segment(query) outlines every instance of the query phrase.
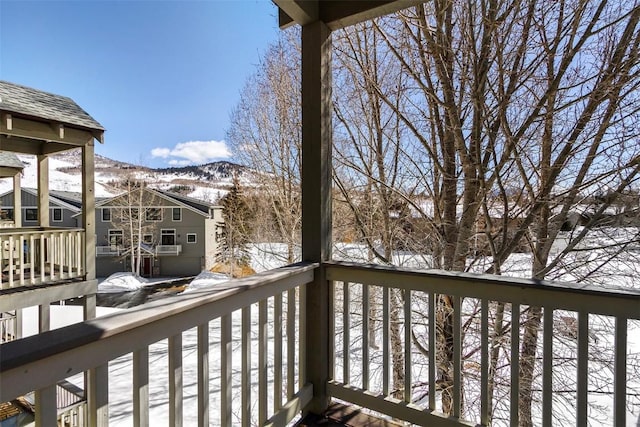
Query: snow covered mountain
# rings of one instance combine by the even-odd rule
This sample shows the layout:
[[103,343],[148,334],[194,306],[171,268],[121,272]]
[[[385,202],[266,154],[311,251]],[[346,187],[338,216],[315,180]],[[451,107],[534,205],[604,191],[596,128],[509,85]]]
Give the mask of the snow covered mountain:
[[[95,159],[95,197],[111,197],[119,192],[116,188],[117,184],[128,178],[145,181],[154,188],[178,193],[213,203],[217,202],[227,191],[231,184],[233,175],[237,174],[245,184],[251,185],[253,171],[241,165],[224,161],[195,166],[155,169],[114,160],[96,154]],[[51,190],[81,192],[81,159],[79,149],[50,156],[49,164],[49,185]],[[22,178],[22,187],[37,188],[37,163],[35,155],[18,155],[25,165]],[[0,179],[0,194],[12,190],[12,179]]]

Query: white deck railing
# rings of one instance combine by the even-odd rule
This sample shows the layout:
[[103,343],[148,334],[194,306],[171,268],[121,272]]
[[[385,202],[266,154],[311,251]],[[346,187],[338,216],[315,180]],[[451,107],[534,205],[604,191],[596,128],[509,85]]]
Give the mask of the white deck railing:
[[96,256],[120,256],[122,247],[121,248],[117,246],[107,245],[105,246],[96,246]]
[[[588,425],[588,401],[602,407],[602,393],[610,393],[612,400],[608,417],[617,426],[627,426],[627,369],[628,328],[640,318],[640,292],[629,290],[608,290],[586,285],[552,283],[495,276],[418,271],[343,263],[333,263],[326,266],[328,279],[334,281],[335,320],[334,337],[333,379],[327,391],[334,397],[418,425],[488,425],[492,415],[503,422],[518,425],[520,402],[520,374],[518,365],[527,312],[530,307],[543,307],[535,373],[534,394],[536,425]],[[443,295],[449,296],[452,303],[451,358],[447,361],[441,359],[442,334],[439,305]],[[443,417],[439,400],[444,386],[437,369],[443,363],[452,363],[453,383],[448,385],[453,401],[453,417]],[[499,349],[498,366],[491,366],[492,349]],[[503,320],[497,334],[495,326],[502,307]],[[490,371],[499,377],[490,390]],[[597,339],[604,353],[593,354]],[[609,333],[593,332],[597,329],[604,331],[603,322],[607,322]],[[391,334],[391,328],[395,328],[395,341]],[[566,408],[576,408],[572,415]],[[560,395],[569,393],[563,402]]]
[[[32,390],[36,390],[36,414],[42,425],[54,425],[57,418],[55,385],[57,381],[88,370],[88,425],[108,425],[107,363],[125,354],[133,354],[133,395],[131,399],[134,425],[149,425],[149,345],[168,338],[168,410],[171,426],[183,426],[183,387],[197,381],[197,402],[198,424],[207,427],[214,418],[223,426],[239,425],[248,426],[256,421],[261,425],[284,425],[296,416],[313,396],[312,386],[306,383],[300,361],[304,358],[305,338],[305,314],[300,308],[300,301],[304,301],[305,285],[313,280],[316,264],[299,264],[229,282],[216,288],[217,293],[200,291],[154,302],[111,315],[4,344],[0,353],[0,402],[13,399]],[[197,378],[183,378],[183,332],[197,327]],[[210,358],[220,358],[219,412],[214,413],[210,407]],[[232,313],[241,316],[240,336],[232,335]],[[214,324],[220,329],[219,342],[210,342],[210,327]],[[240,356],[241,372],[232,371],[232,358]],[[241,397],[232,399],[232,389],[240,389]],[[252,400],[254,384],[257,388],[256,399]],[[232,339],[241,343],[235,350]],[[257,364],[250,359],[257,352]],[[257,317],[251,313],[257,306]],[[268,357],[272,348],[274,358]]]
[[180,254],[182,251],[182,245],[158,245],[155,249],[156,255],[160,256],[163,255],[172,255],[176,256]]
[[81,277],[85,275],[84,246],[85,237],[83,229],[38,229],[23,228],[19,229],[0,229],[0,289],[7,289],[21,286],[34,285]]
[[16,324],[17,322],[15,314],[11,312],[0,313],[0,344],[7,342],[12,341],[16,338]]

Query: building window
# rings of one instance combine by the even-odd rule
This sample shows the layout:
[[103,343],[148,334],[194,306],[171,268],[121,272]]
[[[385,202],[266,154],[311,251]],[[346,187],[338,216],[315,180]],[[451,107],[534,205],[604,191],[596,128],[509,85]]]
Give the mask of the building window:
[[103,208],[101,209],[102,213],[102,222],[110,222],[111,220],[111,210],[108,208]]
[[122,247],[123,245],[123,230],[117,230],[113,229],[115,230],[110,230],[108,231],[109,235],[108,234],[109,246],[110,246],[112,250],[116,250]]
[[25,211],[25,221],[37,221],[38,219],[38,209],[36,208],[26,208]]
[[161,245],[175,245],[176,243],[176,230],[174,229],[162,229],[161,232]]
[[3,208],[1,209],[0,210],[0,220],[11,221],[15,220],[14,219],[14,212],[13,208]]
[[186,237],[187,243],[197,243],[197,234],[195,233],[187,233]]
[[173,208],[172,211],[172,220],[175,221],[181,221],[181,208]]
[[143,243],[145,244],[149,244],[149,245],[153,243],[153,234],[144,234],[143,237]]
[[147,208],[145,212],[145,217],[146,221],[152,221],[157,222],[162,221],[162,209],[160,208]]
[[53,208],[52,211],[52,221],[56,222],[60,222],[63,220],[62,215],[62,209],[60,208]]

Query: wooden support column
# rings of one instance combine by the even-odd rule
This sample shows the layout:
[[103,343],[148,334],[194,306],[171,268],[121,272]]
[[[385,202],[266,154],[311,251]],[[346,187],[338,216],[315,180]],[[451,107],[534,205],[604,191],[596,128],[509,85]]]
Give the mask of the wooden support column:
[[14,228],[22,227],[22,215],[21,180],[21,173],[23,172],[18,172],[13,178],[13,195],[14,217]]
[[37,162],[38,186],[38,215],[40,227],[50,227],[49,202],[49,160],[47,155],[37,155]]
[[[86,280],[94,280],[96,276],[95,262],[96,256],[95,203],[94,176],[95,167],[94,162],[94,143],[91,141],[82,147],[82,227],[85,233],[84,261],[86,276]],[[95,294],[85,296],[84,316],[86,320],[94,318],[96,314],[96,298]]]
[[[331,196],[332,180],[331,169],[332,133],[331,118],[332,114],[331,91],[331,36],[329,28],[320,20],[303,26],[302,31],[302,210],[302,257],[304,261],[321,262],[331,259]],[[331,350],[329,339],[330,318],[329,313],[330,300],[329,285],[323,267],[316,271],[314,282],[307,285],[306,300],[301,302],[307,318],[313,320],[306,323],[306,379],[313,384],[314,399],[304,411],[320,414],[328,407],[327,383],[331,374],[329,369]]]

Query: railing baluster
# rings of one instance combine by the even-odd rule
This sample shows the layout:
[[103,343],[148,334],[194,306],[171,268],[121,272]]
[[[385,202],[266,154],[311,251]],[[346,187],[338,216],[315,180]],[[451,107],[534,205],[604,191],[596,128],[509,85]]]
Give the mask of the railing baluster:
[[143,348],[133,352],[133,415],[134,427],[142,427],[149,426],[149,397],[148,393],[149,377],[149,354],[148,347]]
[[298,307],[301,308],[297,310],[299,314],[299,355],[298,359],[299,379],[298,388],[302,388],[307,381],[306,372],[306,343],[307,319],[306,310],[302,310],[301,307],[306,304],[307,296],[307,288],[308,284],[299,287],[299,294]]
[[34,234],[30,234],[29,239],[29,258],[30,284],[33,285],[35,284],[35,276],[34,272],[35,266],[35,238]]
[[182,358],[182,334],[178,334],[168,338],[169,386],[169,423],[170,427],[181,427],[183,416],[183,381]]
[[89,426],[102,427],[107,427],[109,423],[108,405],[109,391],[108,386],[109,380],[108,363],[89,370],[86,374],[87,392],[87,412],[86,416]]
[[25,282],[25,276],[24,272],[25,268],[25,249],[24,244],[25,246],[26,241],[23,235],[20,235],[18,239],[19,244],[17,249],[18,249],[17,254],[19,258],[19,278],[20,286],[24,286]]
[[259,302],[259,322],[258,341],[258,387],[259,391],[258,398],[258,421],[259,425],[263,425],[267,418],[267,367],[268,350],[267,345],[267,300],[264,299]]
[[369,389],[369,305],[369,286],[365,284],[362,284],[362,387],[365,391]]
[[55,262],[57,246],[56,242],[56,238],[55,234],[52,233],[49,238],[49,250],[48,257],[49,255],[50,273],[50,279],[52,282],[55,278]]
[[512,314],[511,329],[511,371],[510,420],[510,424],[516,427],[519,423],[519,362],[520,324],[520,305],[513,303],[511,305]]
[[38,315],[39,313],[39,333],[45,332],[50,330],[50,323],[51,319],[50,312],[50,303],[46,303],[38,306],[39,310]]
[[242,337],[241,388],[241,423],[243,427],[249,427],[251,424],[251,368],[251,307],[247,306],[242,309]]
[[350,309],[351,302],[350,299],[350,286],[349,282],[343,282],[343,383],[350,384],[350,330],[351,326]]
[[45,255],[46,253],[46,249],[45,242],[46,244],[45,234],[41,232],[40,237],[40,267],[39,282],[41,283],[45,282],[46,278],[46,263],[45,265],[46,259]]
[[488,392],[489,390],[489,332],[488,324],[489,310],[489,303],[487,299],[481,299],[481,361],[480,365],[481,373],[481,423],[488,426],[490,417],[489,410],[489,401],[490,397]]
[[232,426],[232,359],[232,323],[231,314],[226,314],[221,319],[221,403],[221,426],[228,427]]
[[9,244],[8,263],[8,267],[9,271],[8,272],[9,286],[12,287],[14,286],[14,253],[15,249],[14,238],[11,234],[11,236],[9,236]]
[[56,425],[57,413],[56,384],[35,391],[35,427],[46,427]]
[[410,403],[412,400],[412,374],[411,333],[412,328],[411,313],[411,307],[412,299],[410,290],[405,290],[404,301],[404,347],[404,401]]
[[429,371],[429,382],[428,386],[429,390],[429,410],[432,411],[436,409],[436,328],[436,294],[434,293],[429,293],[428,312],[428,333],[429,363],[428,369]]
[[588,381],[588,322],[589,318],[588,313],[582,312],[578,312],[578,323],[577,374],[577,425],[582,426],[587,425]]
[[614,426],[618,427],[622,427],[626,425],[626,399],[627,377],[626,371],[627,359],[627,319],[623,317],[616,317],[615,322],[615,339],[614,343],[615,353],[614,378]]
[[290,400],[293,396],[295,392],[295,354],[296,346],[295,348],[296,305],[296,289],[292,289],[287,292],[287,317],[286,321],[287,347],[287,400]]
[[383,370],[383,395],[387,396],[389,394],[390,384],[390,365],[389,367],[390,359],[389,328],[390,324],[389,307],[389,288],[385,285],[382,289],[383,295],[383,311],[382,334],[383,356],[382,368]]
[[73,266],[72,257],[72,251],[73,247],[72,242],[72,236],[71,232],[66,232],[65,239],[67,243],[66,267],[67,271],[67,277],[73,277],[72,266]]
[[453,296],[453,303],[453,355],[454,362],[453,371],[453,413],[454,417],[459,418],[461,415],[461,402],[462,384],[461,361],[461,297]]
[[24,316],[23,309],[16,309],[15,312],[15,339],[19,339],[23,337],[23,318]]
[[547,426],[552,426],[553,393],[552,385],[553,363],[553,316],[554,310],[548,306],[544,307],[543,328],[543,367],[542,400],[542,425]]
[[83,250],[84,247],[85,249],[86,241],[86,236],[84,232],[80,232],[80,240],[78,252],[79,260],[79,275],[84,275],[85,273],[85,260]]
[[197,327],[197,350],[198,362],[197,371],[198,375],[197,382],[198,427],[205,427],[209,426],[209,366],[209,326],[208,322]]
[[283,328],[282,323],[282,308],[283,300],[282,293],[278,293],[274,298],[274,370],[273,389],[274,397],[273,404],[274,412],[278,411],[282,406],[282,396],[283,392],[282,383],[282,358],[283,354],[282,343]]

